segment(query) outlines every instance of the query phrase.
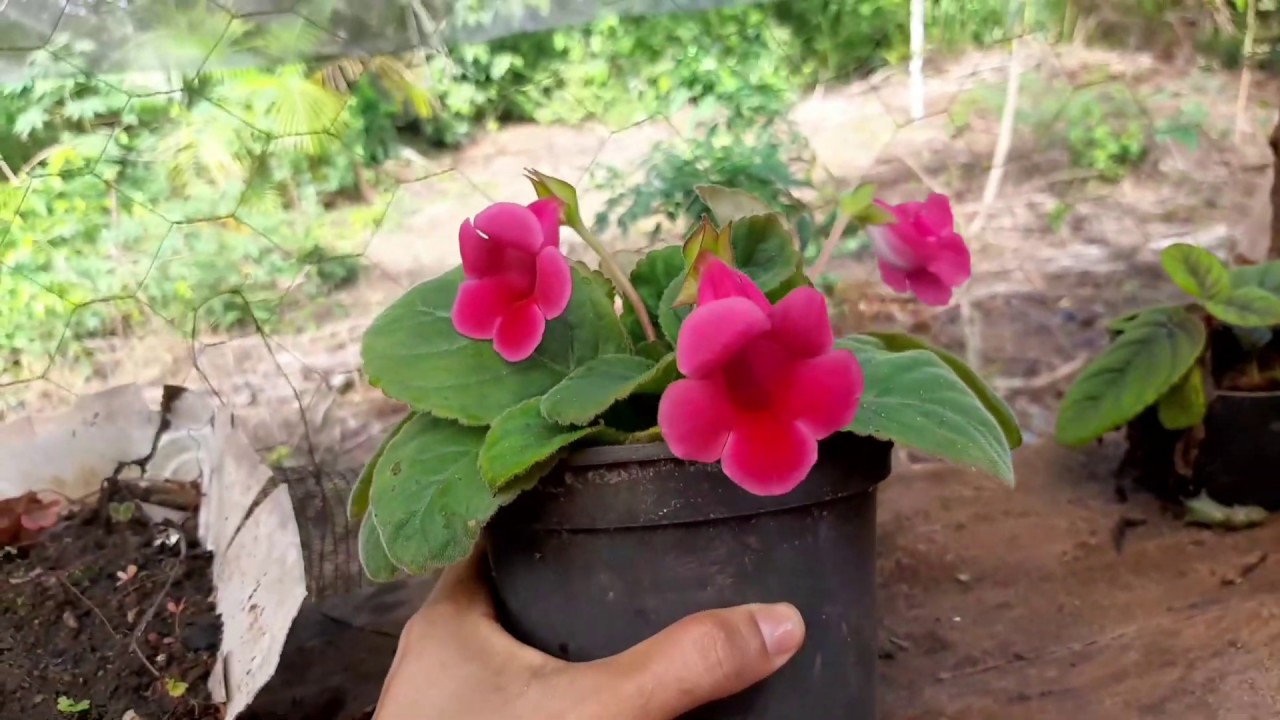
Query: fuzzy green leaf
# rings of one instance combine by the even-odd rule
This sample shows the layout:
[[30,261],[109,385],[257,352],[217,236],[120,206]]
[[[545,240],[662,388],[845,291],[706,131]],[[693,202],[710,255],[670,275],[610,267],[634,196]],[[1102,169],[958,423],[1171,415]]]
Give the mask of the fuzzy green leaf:
[[899,352],[910,350],[925,350],[934,354],[948,366],[979,400],[1000,426],[1006,440],[1011,449],[1016,449],[1022,445],[1023,437],[1015,414],[1003,399],[971,368],[962,359],[946,350],[932,345],[915,337],[899,333],[872,333],[865,334],[878,340],[890,351]]
[[595,428],[562,426],[545,418],[541,408],[543,398],[532,398],[515,406],[497,418],[483,439],[479,454],[480,475],[491,489],[499,490],[540,463],[548,460],[576,441],[593,434]]
[[358,551],[361,564],[367,576],[375,582],[389,582],[396,579],[402,570],[390,558],[372,515],[366,515],[360,525],[358,541]]
[[353,488],[349,498],[347,512],[350,522],[356,522],[365,516],[369,505],[374,470],[384,453],[388,445],[407,423],[413,419],[416,413],[411,413],[387,432],[381,443],[363,469]]
[[1065,394],[1056,422],[1056,436],[1059,442],[1069,446],[1083,445],[1127,423],[1149,407],[1182,378],[1204,349],[1207,334],[1202,320],[1184,311],[1180,313],[1161,313],[1129,326],[1105,351],[1084,368]]
[[1205,310],[1222,322],[1239,327],[1269,327],[1280,325],[1280,297],[1258,287],[1232,288],[1224,297],[1210,301],[1204,301]]
[[454,330],[450,313],[462,276],[460,268],[416,286],[382,312],[365,333],[361,355],[370,383],[388,395],[408,404],[416,411],[470,425],[487,425],[505,410],[529,398],[541,396],[579,366],[600,355],[626,353],[629,345],[613,306],[607,283],[598,275],[573,268],[573,295],[565,313],[547,324],[543,341],[528,360],[511,364],[496,354],[490,341],[475,341],[462,337]]
[[1134,325],[1153,321],[1160,322],[1169,317],[1185,314],[1187,310],[1186,305],[1171,305],[1169,306],[1159,306],[1147,308],[1120,316],[1108,322],[1106,329],[1113,333],[1122,333]]
[[618,401],[628,396],[650,379],[656,365],[653,361],[632,355],[603,355],[581,366],[541,398],[541,413],[547,420],[564,426],[586,425]]
[[[664,295],[671,284],[684,273],[685,266],[680,246],[670,246],[647,253],[639,260],[630,274],[630,280],[643,302],[651,320],[658,324],[660,320],[660,308],[669,307],[669,303],[663,303]],[[645,342],[645,337],[636,314],[630,303],[624,303],[622,313],[622,322],[630,338],[637,343]]]
[[736,267],[749,276],[766,295],[792,278],[801,267],[801,259],[795,240],[781,215],[774,213],[745,217],[734,223],[732,230],[732,244]]
[[1203,374],[1198,365],[1193,365],[1183,377],[1158,400],[1157,407],[1158,421],[1168,430],[1184,430],[1200,424],[1205,416],[1207,405]]
[[695,185],[694,190],[705,205],[709,208],[716,223],[722,225],[750,216],[770,213],[772,209],[760,199],[742,190],[715,185]]
[[1231,289],[1230,275],[1225,265],[1210,252],[1200,247],[1184,243],[1178,243],[1169,246],[1162,251],[1160,258],[1161,265],[1175,284],[1186,293],[1200,300],[1214,300],[1225,296]]
[[1254,265],[1237,267],[1230,270],[1231,284],[1235,288],[1255,287],[1265,290],[1273,294],[1280,295],[1280,261],[1273,261]]
[[914,349],[895,353],[877,339],[865,336],[852,336],[837,340],[837,346],[854,351],[863,370],[865,387],[858,412],[848,430],[859,434],[872,436],[923,452],[963,467],[982,470],[1012,485],[1014,480],[1011,450],[1000,425],[979,399],[945,362],[932,351]]
[[423,413],[406,424],[388,446],[375,470],[371,495],[371,511],[365,518],[376,523],[389,558],[393,564],[415,575],[456,562],[467,556],[484,526],[500,505],[480,475],[479,456],[485,437],[485,429],[465,426]]

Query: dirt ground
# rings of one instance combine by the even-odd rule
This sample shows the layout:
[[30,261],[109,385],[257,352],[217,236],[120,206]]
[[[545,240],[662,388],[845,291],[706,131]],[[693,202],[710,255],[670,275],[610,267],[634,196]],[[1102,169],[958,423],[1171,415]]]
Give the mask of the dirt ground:
[[1280,556],[1280,522],[1231,535],[1187,526],[1147,496],[1134,494],[1126,504],[1115,500],[1110,472],[1120,457],[1116,443],[1077,453],[1043,443],[1017,453],[1017,490],[1010,491],[989,480],[940,469],[895,474],[881,489],[879,529],[879,595],[881,606],[880,716],[885,720],[1263,720],[1280,717]]
[[193,532],[180,542],[177,531],[152,526],[138,516],[126,522],[103,522],[94,507],[87,507],[77,517],[0,558],[0,704],[0,718],[7,720],[121,720],[134,717],[144,720],[213,720],[221,717],[221,708],[209,701],[208,680],[222,630],[212,603],[211,555],[199,550]]

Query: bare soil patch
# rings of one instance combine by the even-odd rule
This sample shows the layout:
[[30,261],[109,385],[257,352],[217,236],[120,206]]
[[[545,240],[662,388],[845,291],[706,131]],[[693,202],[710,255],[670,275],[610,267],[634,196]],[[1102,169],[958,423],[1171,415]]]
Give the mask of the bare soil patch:
[[[211,704],[207,686],[222,632],[212,601],[211,555],[199,549],[194,532],[148,524],[139,513],[128,522],[114,522],[89,506],[73,518],[0,560],[0,718],[31,720],[122,720],[131,709],[140,720],[213,720],[221,717],[221,706]],[[78,702],[84,709],[69,711]]]

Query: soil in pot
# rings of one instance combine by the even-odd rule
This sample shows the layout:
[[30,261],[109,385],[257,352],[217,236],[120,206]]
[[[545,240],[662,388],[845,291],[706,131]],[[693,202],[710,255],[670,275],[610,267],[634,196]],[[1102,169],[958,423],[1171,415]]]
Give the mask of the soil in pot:
[[[121,720],[130,709],[143,720],[211,720],[221,717],[221,707],[210,702],[206,684],[220,642],[221,628],[212,603],[211,556],[199,548],[193,531],[185,535],[186,545],[156,541],[164,534],[181,532],[148,524],[138,511],[126,522],[114,522],[89,506],[74,517],[23,546],[2,551],[0,561],[0,718],[30,720]],[[65,698],[63,711],[58,709],[59,698]]]
[[704,720],[875,720],[876,641],[875,572],[875,486],[889,474],[891,444],[840,432],[820,445],[820,459],[808,479],[789,495],[761,498],[739,489],[717,467],[672,459],[662,444],[587,450],[510,504],[490,523],[488,548],[496,601],[504,624],[516,637],[554,656],[571,661],[597,660],[627,649],[683,617],[701,610],[753,602],[789,601],[798,607],[806,620],[807,636],[802,650],[774,676],[742,693],[689,715]]
[[1241,337],[1228,328],[1216,327],[1210,333],[1211,374],[1214,387],[1202,425],[1187,431],[1169,431],[1160,424],[1154,409],[1146,411],[1127,427],[1128,450],[1120,468],[1122,478],[1130,478],[1165,501],[1174,502],[1204,494],[1223,505],[1259,506],[1271,511],[1280,511],[1280,483],[1275,482],[1275,468],[1280,467],[1280,340],[1272,339],[1259,349],[1247,350]]

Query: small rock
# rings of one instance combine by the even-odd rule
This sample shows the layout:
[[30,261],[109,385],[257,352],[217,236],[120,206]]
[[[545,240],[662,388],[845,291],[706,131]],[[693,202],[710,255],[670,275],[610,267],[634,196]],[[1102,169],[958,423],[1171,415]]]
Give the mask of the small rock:
[[125,711],[119,720],[144,720],[132,709],[130,709]]
[[966,573],[959,573],[955,575],[955,579],[959,582],[963,584],[968,584],[972,581],[972,577]]
[[62,621],[67,627],[73,630],[78,630],[80,626],[79,621],[71,611],[67,609],[62,615]]

